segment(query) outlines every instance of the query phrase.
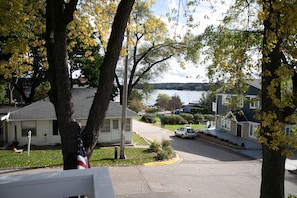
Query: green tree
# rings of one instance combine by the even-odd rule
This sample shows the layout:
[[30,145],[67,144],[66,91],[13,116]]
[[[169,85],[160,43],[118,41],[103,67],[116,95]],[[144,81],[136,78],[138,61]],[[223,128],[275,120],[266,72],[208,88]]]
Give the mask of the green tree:
[[[66,2],[63,0],[48,0],[45,7],[44,1],[33,1],[14,0],[10,1],[1,1],[0,12],[0,19],[1,23],[0,34],[0,73],[6,79],[15,79],[15,81],[31,73],[33,59],[31,56],[33,49],[38,49],[36,54],[46,54],[48,65],[47,75],[50,85],[49,97],[54,106],[58,123],[62,144],[62,151],[64,163],[64,169],[72,169],[76,167],[77,133],[79,126],[75,121],[75,116],[73,112],[73,104],[71,98],[71,83],[69,77],[67,57],[67,47],[73,46],[71,42],[67,43],[67,27],[71,27],[78,1],[76,0],[70,0]],[[112,27],[103,62],[100,68],[99,87],[93,104],[90,110],[90,115],[83,136],[88,155],[91,156],[93,148],[96,144],[109,102],[112,89],[116,65],[121,48],[125,30],[130,13],[135,0],[125,0],[115,4],[114,11],[117,12],[114,18]],[[84,34],[85,24],[82,24],[74,36],[91,42],[92,37],[88,34]],[[44,21],[38,14],[45,14],[46,18],[46,27]],[[46,62],[40,64],[38,59],[38,65],[47,68]],[[47,90],[46,82],[39,90]],[[87,42],[83,42],[82,48],[91,45]],[[80,19],[84,22],[89,21],[81,15]],[[46,46],[46,50],[37,47],[42,45]],[[36,36],[44,34],[43,40]],[[88,54],[87,49],[84,55]]]
[[7,84],[5,82],[1,82],[0,85],[0,104],[5,104],[9,101],[8,100],[6,96]]
[[[9,83],[11,88],[19,92],[25,102],[31,102],[34,97],[35,90],[45,77],[45,58],[46,56],[44,44],[45,20],[45,16],[44,1],[19,1],[11,1],[9,2],[1,1],[0,12],[1,12],[0,49],[0,78]],[[10,98],[10,102],[12,102],[14,98]],[[26,91],[30,88],[29,92]]]
[[[13,2],[10,4],[2,3],[1,7],[3,14],[2,18],[3,26],[0,39],[0,55],[1,63],[0,77],[4,79],[10,84],[10,90],[17,91],[21,96],[22,102],[29,103],[36,100],[40,99],[48,93],[40,93],[41,90],[45,91],[48,89],[41,89],[40,86],[43,86],[47,80],[46,73],[48,66],[46,57],[45,36],[46,27],[45,24],[46,17],[45,8],[45,0],[39,1],[33,1],[18,1],[18,3]],[[85,62],[84,66],[89,63],[92,64],[94,57],[94,53],[91,53],[90,47],[93,50],[96,45],[97,45],[92,35],[95,29],[90,25],[89,16],[84,15],[77,10],[74,15],[74,19],[67,27],[67,34],[68,38],[67,43],[68,54],[71,66],[70,71],[77,69],[81,69],[82,65],[81,62]],[[8,24],[12,18],[6,19],[8,15],[19,19],[11,23],[15,26],[15,28]],[[17,14],[21,8],[23,14]],[[10,98],[11,103],[15,98]],[[92,75],[90,82],[93,80]],[[98,59],[98,53],[96,53]],[[98,79],[98,73],[96,73]]]
[[172,96],[170,99],[169,98],[167,109],[171,111],[175,111],[176,109],[180,109],[182,107],[182,103],[180,97],[177,95]]
[[[262,103],[262,107],[258,118],[261,123],[259,131],[259,140],[262,145],[262,155],[263,159],[262,166],[261,198],[280,198],[284,197],[284,184],[285,162],[286,156],[291,156],[293,151],[297,146],[296,131],[287,136],[284,132],[284,126],[295,124],[295,113],[297,102],[297,97],[296,53],[296,45],[295,41],[296,33],[297,14],[295,10],[297,7],[296,1],[278,1],[272,0],[252,2],[237,0],[228,13],[224,21],[224,26],[214,27],[207,28],[203,36],[197,38],[197,41],[204,43],[207,55],[207,60],[211,60],[209,67],[209,74],[212,78],[210,79],[216,79],[226,84],[225,88],[236,90],[237,94],[245,94],[246,89],[245,82],[254,76],[253,71],[260,71],[262,83],[262,92],[260,96]],[[241,23],[236,22],[240,19]]]
[[262,50],[262,89],[261,98],[262,106],[260,120],[261,120],[260,139],[262,146],[262,153],[263,157],[262,168],[261,198],[276,197],[284,197],[284,183],[285,161],[287,155],[292,155],[292,150],[287,148],[297,148],[296,132],[288,136],[284,132],[284,127],[289,124],[296,124],[294,116],[297,104],[297,84],[296,61],[297,54],[296,51],[296,43],[295,39],[297,32],[297,20],[293,19],[297,17],[296,9],[297,7],[297,2],[285,1],[277,1],[271,0],[269,1],[261,1],[259,2],[263,9],[259,14],[264,26]]
[[212,114],[214,113],[212,109],[212,106],[213,102],[216,102],[216,93],[214,92],[208,92],[206,93],[207,94],[203,93],[201,98],[200,98],[198,102],[201,107],[201,109],[200,107],[201,113],[206,114]]
[[83,141],[89,156],[91,156],[93,150],[96,145],[98,138],[100,134],[100,129],[103,123],[105,116],[109,103],[109,99],[113,88],[113,84],[115,75],[115,71],[117,63],[118,58],[122,47],[122,43],[124,39],[124,34],[131,11],[134,4],[134,0],[121,0],[117,7],[116,14],[114,18],[111,30],[110,36],[106,50],[103,62],[100,68],[99,85],[92,105],[90,111],[87,123],[82,135]]
[[[74,14],[74,19],[67,27],[67,47],[69,59],[70,69],[71,74],[76,71],[81,71],[82,76],[87,77],[87,84],[94,87],[98,86],[100,66],[103,61],[103,57],[100,53],[101,47],[96,41],[95,32],[96,32],[90,21],[90,16],[83,14],[81,10],[77,10]],[[76,84],[74,79],[72,79],[72,84]],[[72,78],[72,75],[69,76]]]
[[[47,32],[47,54],[49,66],[48,74],[51,85],[50,97],[51,101],[54,105],[58,122],[61,138],[64,163],[64,169],[71,169],[76,168],[76,162],[77,130],[79,130],[78,124],[74,121],[73,106],[71,98],[71,85],[68,77],[66,57],[67,52],[66,45],[66,27],[73,19],[73,14],[76,9],[77,4],[77,0],[70,0],[67,4],[63,0],[47,1],[46,7],[47,9],[46,15],[47,23],[46,34]],[[91,107],[86,127],[82,134],[82,137],[89,157],[90,157],[99,137],[100,131],[108,106],[110,97],[112,90],[116,64],[119,56],[124,36],[124,33],[131,10],[135,0],[126,0],[119,3],[113,23],[109,41],[103,62],[100,68],[99,85],[95,98]]]
[[145,107],[143,103],[142,102],[143,98],[143,94],[136,90],[132,90],[132,91],[128,100],[128,107],[132,110],[138,113],[139,112],[145,109]]
[[165,110],[168,108],[168,103],[170,98],[168,94],[160,94],[157,96],[156,103],[155,105]]
[[119,61],[116,74],[116,82],[120,92],[120,96],[122,96],[123,86],[122,82],[124,70],[124,61],[127,55],[128,57],[128,66],[129,70],[128,77],[128,97],[133,89],[139,84],[148,84],[152,79],[161,75],[169,69],[168,64],[166,61],[172,58],[180,56],[186,51],[186,47],[185,43],[170,39],[165,22],[153,15],[149,9],[150,5],[146,2],[138,1],[136,4],[131,16],[128,27],[130,37],[126,39],[126,43],[128,46],[128,50],[122,52],[122,57]]
[[62,0],[46,0],[46,35],[47,57],[49,66],[48,73],[48,77],[51,87],[49,94],[50,101],[53,103],[55,110],[61,137],[63,158],[64,164],[64,169],[76,169],[77,165],[76,163],[77,137],[77,132],[79,128],[78,124],[75,122],[73,106],[71,98],[71,84],[69,78],[67,59],[67,47],[66,43],[67,31],[67,26],[73,19],[73,14],[76,9],[77,4],[77,0],[70,0],[67,4]]

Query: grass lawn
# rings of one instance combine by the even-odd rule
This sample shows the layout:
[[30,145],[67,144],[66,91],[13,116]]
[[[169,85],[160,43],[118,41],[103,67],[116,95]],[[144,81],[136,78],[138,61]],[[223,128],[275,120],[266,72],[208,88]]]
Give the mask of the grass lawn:
[[[173,131],[185,125],[166,125],[163,127],[169,130]],[[205,124],[203,125],[199,124],[201,125],[195,124],[193,124],[191,125],[194,130],[202,129],[205,128]]]
[[[1,162],[0,164],[0,168],[15,168],[38,167],[46,167],[63,166],[62,153],[60,149],[53,149],[49,150],[31,150],[29,157],[26,150],[22,153],[14,153],[10,150],[0,150],[0,158]],[[114,159],[115,154],[114,151],[115,151],[114,147],[102,147],[100,148],[95,148],[90,162],[91,166],[101,166],[124,165],[134,165],[141,164],[154,161],[152,153],[146,148],[125,147],[125,153],[127,159]],[[145,141],[135,133],[133,133],[133,142],[139,145],[148,145]],[[118,147],[118,158],[120,150]]]
[[[0,168],[16,168],[39,167],[50,167],[61,166],[63,165],[63,161],[61,149],[57,149],[57,147],[53,146],[53,149],[34,149],[30,151],[30,155],[28,157],[26,149],[23,153],[15,153],[10,150],[0,150]],[[149,162],[155,161],[152,153],[148,152],[148,148],[138,147],[127,147],[126,145],[125,150],[126,159],[114,159],[115,155],[115,147],[97,147],[94,149],[92,157],[90,161],[91,166],[96,166],[131,165],[137,165]],[[133,133],[133,143],[138,146],[148,146],[147,142],[142,138],[135,133]],[[172,131],[182,126],[183,125],[165,125],[164,127]],[[201,125],[193,124],[192,127],[195,129],[205,128],[205,125]],[[118,158],[120,155],[120,149],[118,146]]]
[[[170,131],[174,131],[179,128],[185,125],[164,125],[164,128],[170,130]],[[194,130],[203,129],[207,126],[206,125],[205,123],[203,124],[191,124],[191,125]],[[159,117],[156,117],[156,123],[153,125],[157,126],[161,126],[161,121]]]

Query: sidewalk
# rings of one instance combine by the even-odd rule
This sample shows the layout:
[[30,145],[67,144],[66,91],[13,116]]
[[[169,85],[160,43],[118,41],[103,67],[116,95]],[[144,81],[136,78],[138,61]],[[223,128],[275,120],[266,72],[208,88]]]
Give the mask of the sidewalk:
[[[240,145],[244,145],[244,149],[235,149],[235,151],[247,156],[255,159],[262,160],[262,149],[261,144],[260,144],[255,141],[247,140],[247,139],[235,136],[232,135],[222,131],[216,130],[214,128],[210,128],[210,129],[199,130],[204,133],[213,135],[219,137],[217,138],[228,140],[233,143]],[[297,170],[297,151],[294,152],[294,157],[291,159],[287,159],[286,162],[286,170]]]

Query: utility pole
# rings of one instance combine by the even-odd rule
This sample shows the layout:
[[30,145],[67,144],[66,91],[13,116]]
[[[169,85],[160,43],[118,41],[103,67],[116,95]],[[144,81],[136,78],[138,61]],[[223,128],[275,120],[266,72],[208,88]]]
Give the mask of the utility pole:
[[[127,101],[127,78],[128,68],[129,50],[129,34],[128,25],[127,28],[127,32],[126,49],[126,53],[127,53],[125,58],[124,75],[123,89],[122,100],[122,110],[121,129],[121,136],[120,153],[120,159],[126,159],[125,152],[125,137],[126,123],[126,119]],[[129,24],[129,19],[128,22]]]

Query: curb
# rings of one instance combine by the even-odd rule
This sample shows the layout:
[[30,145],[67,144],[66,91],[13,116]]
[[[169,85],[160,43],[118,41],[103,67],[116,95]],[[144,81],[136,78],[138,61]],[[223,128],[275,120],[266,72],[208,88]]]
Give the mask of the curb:
[[180,159],[180,158],[178,154],[176,154],[176,156],[172,159],[164,161],[160,161],[154,162],[145,163],[142,165],[147,166],[156,166],[167,165],[175,163],[181,160]]

